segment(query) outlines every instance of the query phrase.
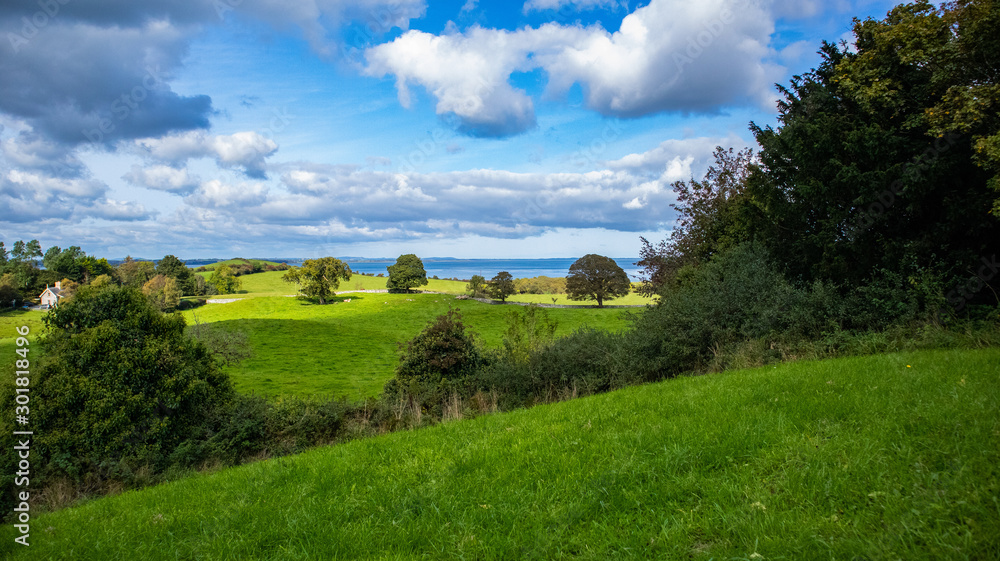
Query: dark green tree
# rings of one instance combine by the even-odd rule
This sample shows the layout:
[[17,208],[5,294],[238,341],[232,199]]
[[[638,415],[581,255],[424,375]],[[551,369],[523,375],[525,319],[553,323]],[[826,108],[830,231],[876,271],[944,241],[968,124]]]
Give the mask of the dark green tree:
[[389,275],[386,286],[391,291],[401,291],[410,292],[414,287],[428,285],[426,273],[421,259],[414,254],[405,254],[398,257],[395,264],[387,267]]
[[566,289],[568,298],[572,300],[596,300],[599,307],[603,307],[604,300],[611,299],[627,295],[631,289],[631,283],[626,273],[613,259],[604,256],[593,254],[586,254],[571,265],[567,279]]
[[402,348],[393,386],[405,388],[421,385],[425,387],[435,387],[443,384],[452,386],[470,376],[482,362],[483,356],[472,334],[465,327],[459,309],[450,309],[446,314],[439,316]]
[[710,166],[702,180],[677,181],[672,184],[677,200],[672,206],[679,214],[669,238],[654,245],[641,236],[640,261],[635,264],[643,268],[642,283],[637,292],[652,296],[665,287],[673,287],[678,273],[684,267],[697,266],[706,262],[713,256],[749,238],[748,224],[760,215],[745,193],[746,178],[754,162],[753,152],[749,148],[736,152],[731,148],[715,147],[715,164]]
[[491,279],[487,288],[491,297],[505,303],[507,297],[515,293],[516,290],[513,276],[509,272],[501,271]]
[[[969,277],[967,271],[1000,250],[1000,222],[989,214],[997,196],[988,186],[994,175],[986,164],[996,120],[996,95],[986,95],[996,87],[1000,60],[980,56],[996,48],[997,1],[985,0],[944,4],[940,9],[924,1],[895,7],[884,20],[855,21],[856,51],[824,43],[819,67],[779,88],[785,99],[779,103],[779,128],[750,126],[761,148],[761,166],[747,179],[747,193],[764,216],[750,225],[755,238],[764,244],[792,282],[830,281],[842,287],[881,286],[893,289],[916,284],[935,292]],[[973,107],[985,110],[982,116],[974,115]],[[935,116],[943,109],[945,118]]]
[[50,332],[44,339],[44,358],[31,391],[47,406],[31,411],[40,456],[44,458],[48,473],[61,473],[80,482],[87,475],[98,478],[114,476],[114,470],[131,470],[144,466],[161,467],[175,447],[209,416],[213,408],[234,396],[230,380],[220,372],[205,347],[184,334],[184,319],[179,315],[166,316],[160,313],[138,289],[111,285],[100,288],[82,286],[73,299],[53,309],[44,318]]
[[319,304],[325,304],[327,300],[333,297],[341,279],[350,280],[352,272],[349,266],[343,261],[330,257],[303,261],[303,266],[290,269],[282,276],[283,280],[297,284],[301,295],[307,298],[318,300]]
[[155,273],[176,279],[183,295],[192,295],[194,292],[194,283],[191,270],[179,259],[173,255],[165,255],[156,265]]

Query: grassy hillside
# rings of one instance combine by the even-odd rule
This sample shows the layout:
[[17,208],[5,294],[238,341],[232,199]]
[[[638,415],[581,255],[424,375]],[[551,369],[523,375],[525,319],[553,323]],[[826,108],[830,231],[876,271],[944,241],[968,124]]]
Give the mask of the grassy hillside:
[[271,265],[278,266],[279,262],[257,259],[251,259],[235,258],[233,259],[225,260],[203,266],[210,271],[215,269],[217,267],[224,265],[240,265],[250,263],[250,264]]
[[16,559],[651,559],[996,559],[1000,553],[1000,446],[1000,349],[931,351],[791,364],[675,380],[557,404],[364,440],[232,469],[109,498],[32,519],[31,549],[12,546],[13,527],[0,529],[0,544]]
[[[288,297],[256,297],[225,304],[210,304],[184,313],[190,326],[197,321],[246,332],[255,357],[227,369],[239,390],[266,395],[347,395],[353,398],[377,395],[392,375],[397,362],[397,344],[406,342],[422,330],[427,323],[453,306],[460,309],[468,325],[488,345],[500,345],[507,316],[515,307],[485,304],[470,300],[460,301],[449,295],[358,293],[341,295],[334,304],[319,305]],[[566,334],[584,325],[601,329],[618,330],[627,325],[620,309],[548,309],[549,316],[558,322],[557,335]],[[243,276],[247,280],[267,274]]]

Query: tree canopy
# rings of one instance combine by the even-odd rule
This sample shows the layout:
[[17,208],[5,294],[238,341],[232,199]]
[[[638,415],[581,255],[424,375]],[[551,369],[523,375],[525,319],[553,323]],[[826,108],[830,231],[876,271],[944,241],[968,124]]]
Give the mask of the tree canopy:
[[188,437],[191,427],[201,424],[213,405],[230,398],[234,392],[227,377],[220,373],[204,346],[184,335],[184,319],[179,315],[166,316],[160,313],[137,288],[110,286],[99,288],[83,285],[73,299],[51,310],[44,319],[51,332],[44,340],[45,357],[32,390],[46,406],[32,412],[41,454],[53,469],[60,469],[71,477],[81,477],[94,470],[108,469],[109,465],[125,465],[133,469],[146,465],[156,465],[165,460],[177,443]]
[[389,275],[386,286],[391,291],[400,290],[409,292],[413,288],[420,286],[427,285],[428,281],[422,260],[414,254],[405,254],[399,256],[395,264],[387,267]]
[[300,294],[306,298],[315,299],[321,304],[325,304],[327,300],[331,298],[338,287],[341,279],[350,280],[352,272],[348,265],[341,260],[331,257],[324,257],[304,261],[301,267],[289,269],[282,277],[286,282],[296,283],[299,287]]
[[631,283],[626,273],[613,259],[595,254],[586,254],[571,265],[567,279],[566,287],[568,298],[572,300],[596,300],[599,307],[603,307],[604,300],[611,299],[627,295],[631,289]]
[[500,300],[505,303],[507,297],[516,292],[513,276],[508,271],[501,271],[491,279],[488,285],[489,294],[492,298]]
[[747,192],[764,217],[750,225],[757,239],[765,245],[794,282],[830,281],[846,287],[932,278],[946,286],[967,278],[969,268],[1000,250],[1000,217],[990,214],[997,194],[988,187],[997,180],[988,149],[996,135],[1000,60],[996,55],[1000,11],[995,0],[949,2],[938,9],[926,0],[895,7],[884,20],[855,21],[856,51],[824,43],[821,66],[780,88],[785,99],[779,104],[779,128],[751,126],[760,147],[761,166],[748,177]]

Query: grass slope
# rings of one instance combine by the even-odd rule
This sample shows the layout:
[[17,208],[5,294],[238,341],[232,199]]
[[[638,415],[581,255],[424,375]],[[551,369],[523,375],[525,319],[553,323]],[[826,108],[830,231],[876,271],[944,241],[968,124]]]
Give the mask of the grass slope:
[[[356,293],[339,296],[333,304],[319,305],[289,297],[256,297],[225,304],[210,304],[184,313],[189,325],[199,321],[246,332],[255,356],[236,366],[226,368],[240,391],[269,395],[346,395],[353,398],[377,395],[393,373],[398,360],[397,345],[411,339],[436,317],[447,312],[450,306],[460,309],[467,325],[480,336],[486,345],[498,346],[501,342],[507,316],[515,306],[490,305],[471,300],[459,301],[449,294],[408,294]],[[549,316],[558,322],[557,336],[569,333],[584,325],[599,329],[616,330],[626,328],[626,321],[621,310],[607,309],[548,309]],[[261,275],[247,275],[248,280]]]
[[652,559],[996,559],[1000,554],[1000,446],[1000,349],[929,351],[786,365],[674,380],[593,397],[327,447],[297,456],[261,462],[101,500],[32,519],[30,549],[12,545],[14,529],[0,529],[0,544],[16,559]]

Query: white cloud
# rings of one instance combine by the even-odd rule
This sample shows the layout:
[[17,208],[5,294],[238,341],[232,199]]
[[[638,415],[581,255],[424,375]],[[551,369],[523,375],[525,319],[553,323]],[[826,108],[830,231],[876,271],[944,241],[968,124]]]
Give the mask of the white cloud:
[[775,21],[765,8],[749,0],[706,0],[696,3],[679,0],[654,0],[623,18],[620,29],[612,34],[598,25],[587,27],[551,23],[512,31],[474,27],[464,32],[439,36],[413,30],[390,42],[366,50],[366,73],[374,76],[395,75],[401,105],[410,106],[410,83],[422,85],[437,99],[436,113],[457,115],[462,131],[475,136],[505,136],[522,132],[535,125],[534,104],[524,91],[512,87],[508,80],[513,72],[543,68],[549,77],[547,91],[554,96],[577,84],[583,85],[587,107],[608,116],[635,117],[660,112],[714,112],[731,105],[762,105],[772,101],[771,84],[780,79],[784,69],[766,61],[773,54],[768,45]]
[[220,180],[211,180],[202,183],[194,193],[184,200],[192,206],[207,208],[244,208],[258,205],[264,202],[269,188],[261,183],[253,182],[227,183]]
[[128,173],[122,176],[124,180],[134,185],[173,193],[188,194],[197,188],[201,180],[196,176],[190,174],[186,168],[178,168],[162,165],[143,166],[133,165]]
[[190,131],[184,133],[156,138],[149,138],[135,141],[141,153],[153,159],[167,163],[175,167],[182,165],[189,159],[205,157],[215,159],[218,165],[225,168],[242,168],[247,175],[262,179],[265,175],[265,159],[278,151],[278,145],[272,140],[254,131],[237,132],[231,135],[210,135],[203,131]]
[[144,206],[139,203],[127,201],[121,201],[110,199],[104,199],[94,204],[91,208],[79,210],[78,214],[85,216],[116,221],[131,221],[146,220],[153,217],[156,213],[147,210]]

